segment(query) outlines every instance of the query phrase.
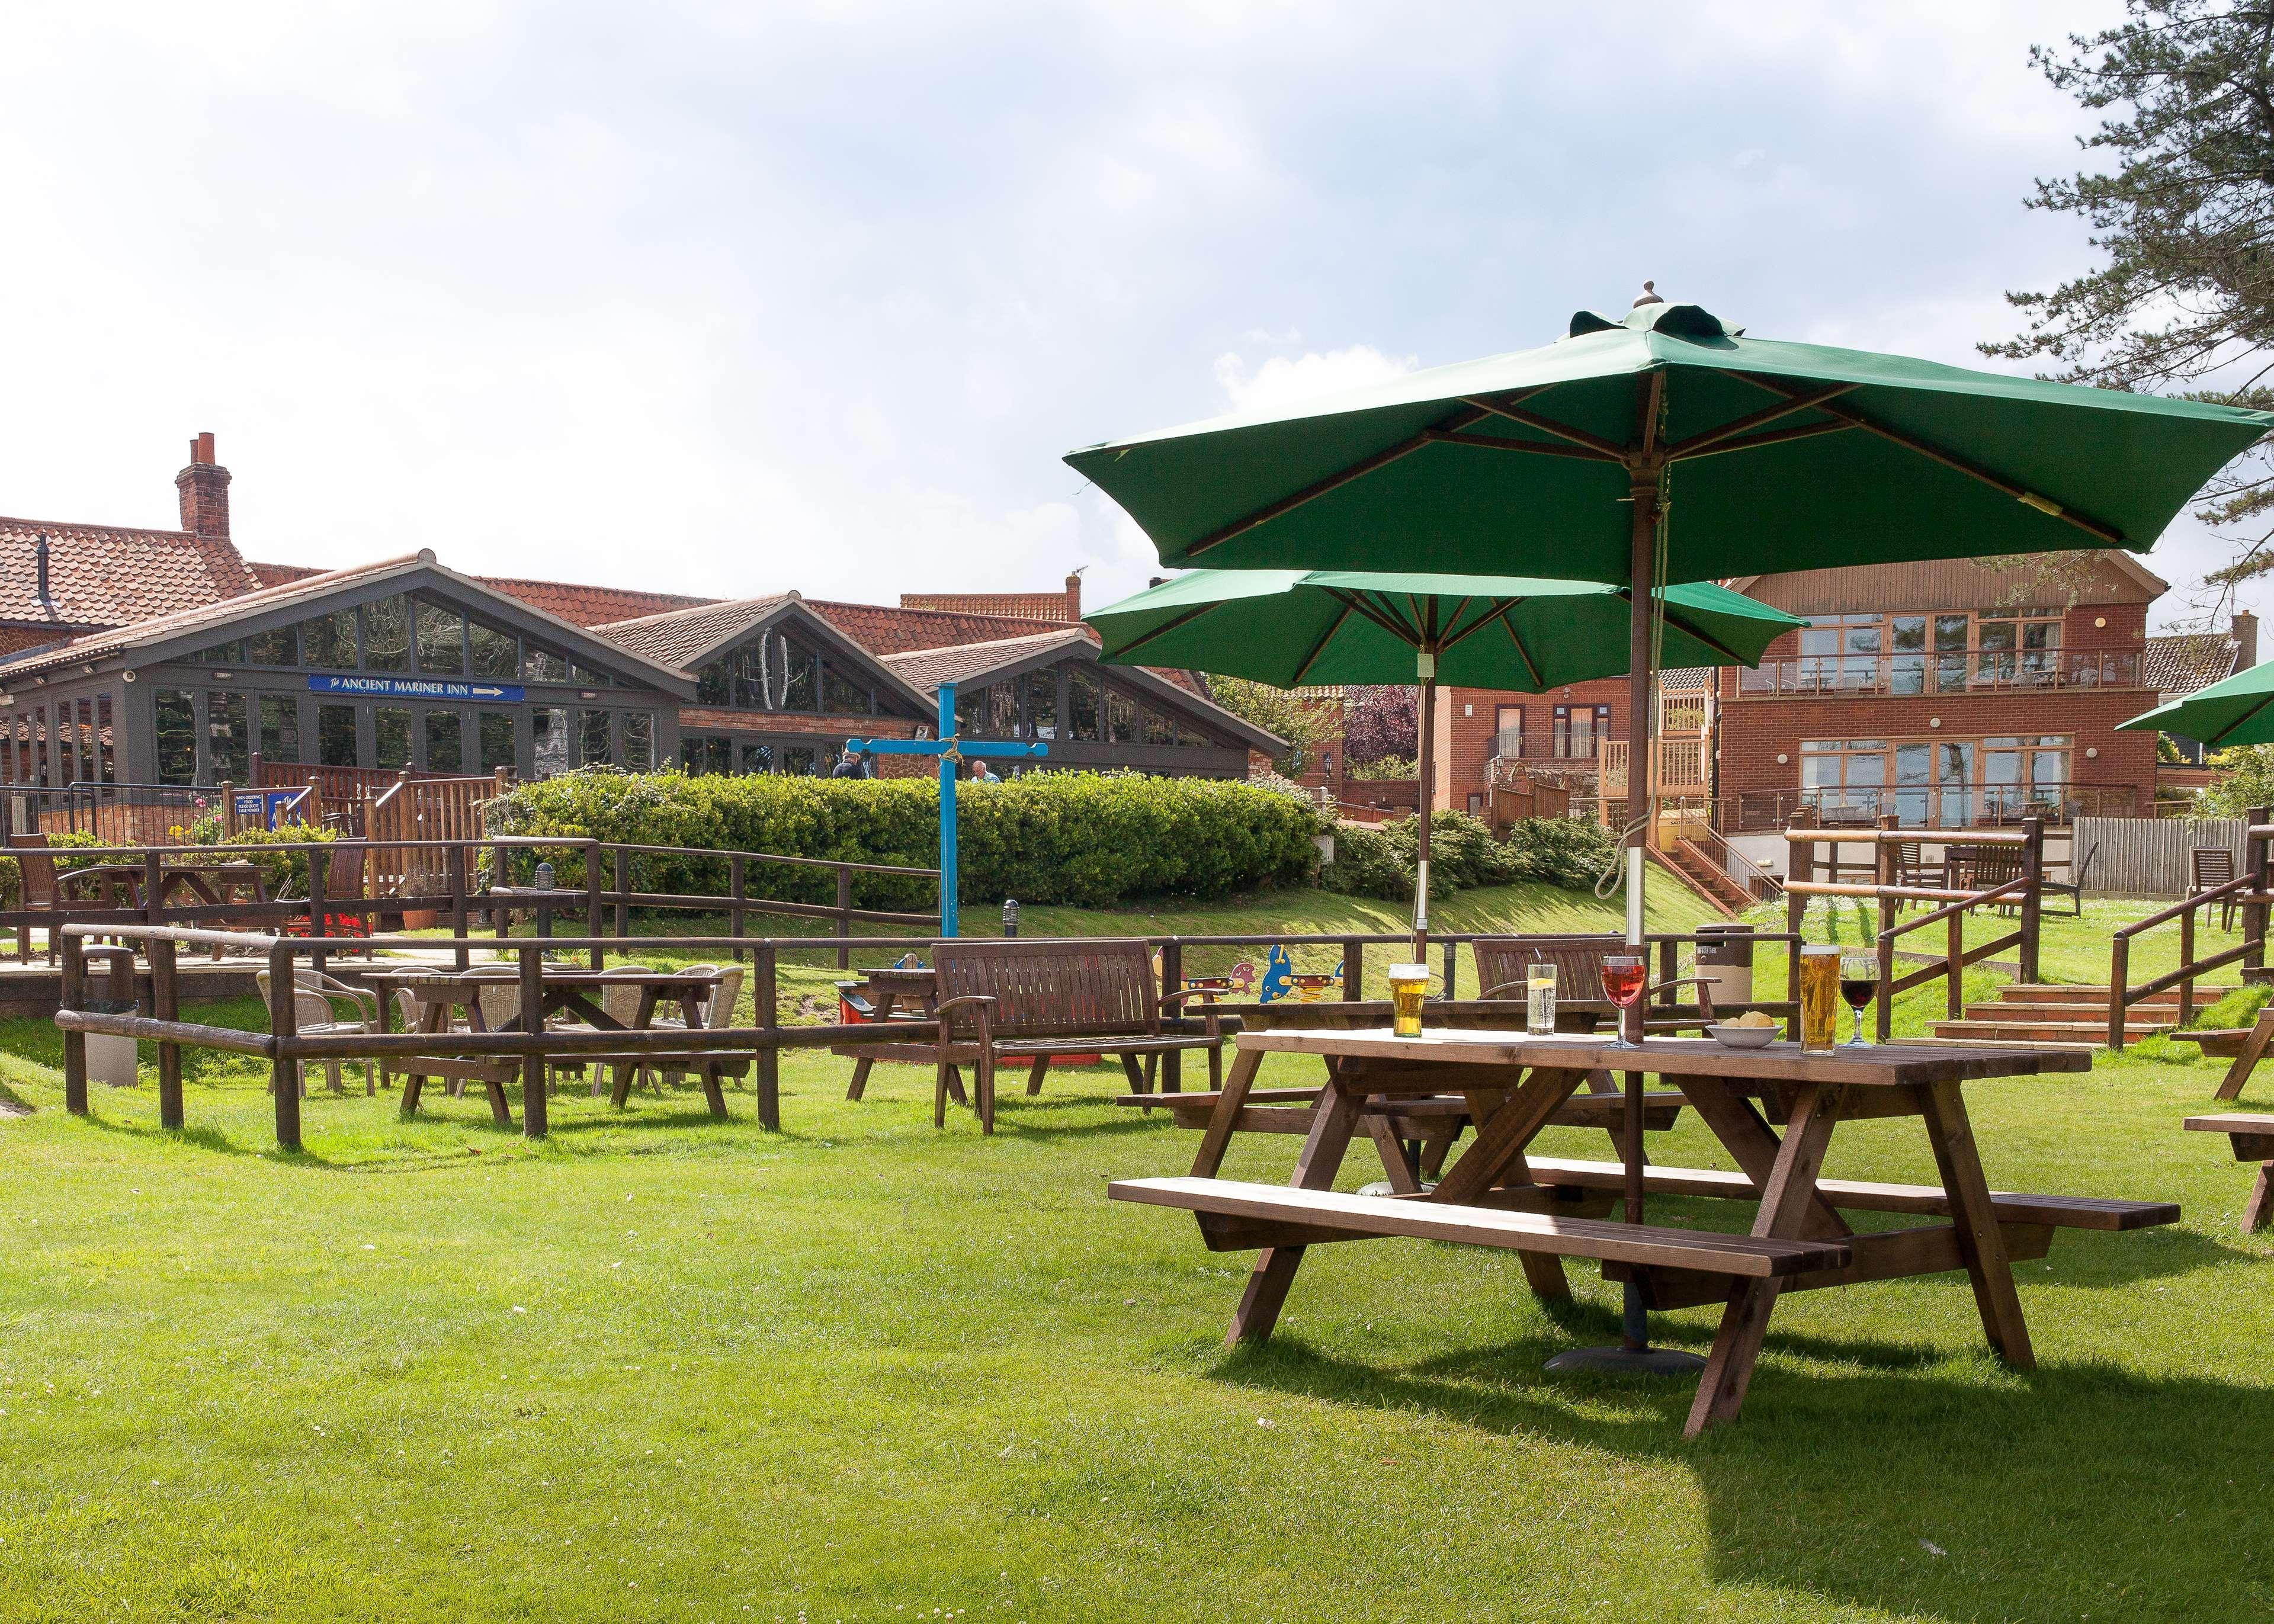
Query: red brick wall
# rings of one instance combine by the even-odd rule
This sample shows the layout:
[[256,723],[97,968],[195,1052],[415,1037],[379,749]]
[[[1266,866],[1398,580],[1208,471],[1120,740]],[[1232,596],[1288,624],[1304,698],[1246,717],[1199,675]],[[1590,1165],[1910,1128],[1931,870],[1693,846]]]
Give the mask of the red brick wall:
[[754,712],[721,708],[683,707],[679,716],[681,733],[753,732],[818,734],[840,741],[854,737],[914,738],[917,725],[904,718],[870,716],[858,717]]
[[1622,677],[1590,680],[1535,694],[1463,688],[1442,688],[1438,695],[1434,807],[1467,810],[1471,796],[1485,797],[1488,788],[1487,766],[1495,749],[1499,707],[1505,705],[1523,706],[1527,742],[1551,738],[1555,706],[1609,705],[1611,737],[1623,740],[1630,713],[1628,680]]

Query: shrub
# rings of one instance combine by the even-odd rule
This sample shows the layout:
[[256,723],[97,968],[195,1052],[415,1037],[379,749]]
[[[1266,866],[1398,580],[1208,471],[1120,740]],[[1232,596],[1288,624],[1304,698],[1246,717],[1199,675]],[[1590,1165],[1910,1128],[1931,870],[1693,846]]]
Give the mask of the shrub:
[[[1507,839],[1495,839],[1487,823],[1467,814],[1441,809],[1431,817],[1431,897],[1441,898],[1466,888],[1536,880],[1566,889],[1590,888],[1617,850],[1608,832],[1593,824],[1569,819],[1526,819],[1512,823]],[[1343,824],[1336,831],[1336,861],[1321,870],[1320,883],[1333,891],[1392,900],[1409,900],[1413,894],[1419,820],[1410,816],[1382,825]]]
[[1412,758],[1392,754],[1372,760],[1349,763],[1345,767],[1344,778],[1373,781],[1389,780],[1416,781],[1419,776],[1418,763]]
[[[273,898],[282,895],[307,896],[307,854],[292,852],[255,852],[248,857],[262,869],[267,893]],[[218,843],[233,848],[331,841],[336,838],[335,831],[326,827],[288,822],[273,830],[260,829],[245,830]]]
[[[1146,894],[1218,898],[1258,886],[1299,882],[1313,870],[1317,816],[1306,801],[1243,782],[1146,778],[1133,773],[1043,773],[992,785],[962,781],[958,792],[960,898],[1105,906]],[[522,786],[489,804],[488,828],[493,834],[565,837],[929,868],[937,863],[937,786],[932,779],[830,779],[765,776],[634,775],[593,768]],[[729,868],[724,857],[639,857],[633,864],[634,889],[723,894]],[[830,871],[751,862],[745,881],[751,896],[827,904],[836,899]],[[855,875],[854,901],[859,906],[922,912],[937,901],[929,882]],[[561,885],[582,885],[582,854],[568,846],[547,854]]]

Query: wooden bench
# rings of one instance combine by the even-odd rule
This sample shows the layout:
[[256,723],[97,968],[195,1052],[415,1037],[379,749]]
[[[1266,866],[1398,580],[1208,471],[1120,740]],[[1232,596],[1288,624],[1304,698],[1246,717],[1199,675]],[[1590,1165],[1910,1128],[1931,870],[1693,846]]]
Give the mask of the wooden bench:
[[[935,951],[939,1035],[930,1051],[936,1060],[934,1125],[944,1126],[946,1101],[960,1065],[974,1069],[973,1104],[985,1133],[994,1130],[996,1064],[1006,1049],[1032,1061],[1026,1092],[1036,1095],[1055,1056],[1105,1055],[1119,1056],[1133,1089],[1146,1087],[1139,1057],[1194,1049],[1208,1051],[1212,1088],[1221,1082],[1222,1048],[1240,1024],[1220,1018],[1198,992],[1160,993],[1146,943],[1134,939],[940,941]],[[1177,1019],[1169,1011],[1186,997],[1203,999],[1197,1019]]]
[[[1238,1131],[1293,1134],[1306,1132],[1322,1089],[1317,1087],[1251,1088],[1246,1094],[1237,1125]],[[1400,1139],[1423,1139],[1442,1129],[1449,1117],[1455,1129],[1468,1126],[1469,1102],[1459,1095],[1383,1101],[1368,1109],[1387,1118]],[[1206,1130],[1220,1093],[1135,1094],[1118,1098],[1119,1106],[1170,1111],[1178,1127]],[[1573,1094],[1549,1120],[1552,1126],[1617,1129],[1623,1120],[1624,1096],[1615,1093]],[[1653,1091],[1645,1094],[1645,1127],[1649,1132],[1666,1132],[1674,1126],[1684,1100],[1677,1091]]]
[[[1409,1237],[1453,1242],[1718,1276],[1776,1280],[1845,1267],[1853,1260],[1850,1247],[1842,1241],[1764,1238],[1465,1206],[1440,1205],[1426,1199],[1366,1196],[1212,1178],[1167,1177],[1113,1182],[1108,1188],[1110,1199],[1186,1209],[1199,1214],[1212,1250],[1314,1244],[1336,1238]],[[1276,1221],[1268,1231],[1252,1225],[1231,1230],[1208,1222],[1210,1218]]]
[[2274,1191],[2270,1191],[2270,1168],[2274,1168],[2274,1115],[2227,1113],[2187,1118],[2183,1124],[2186,1130],[2225,1133],[2230,1137],[2236,1161],[2260,1162],[2258,1173],[2243,1214],[2241,1228],[2249,1234],[2274,1219]]

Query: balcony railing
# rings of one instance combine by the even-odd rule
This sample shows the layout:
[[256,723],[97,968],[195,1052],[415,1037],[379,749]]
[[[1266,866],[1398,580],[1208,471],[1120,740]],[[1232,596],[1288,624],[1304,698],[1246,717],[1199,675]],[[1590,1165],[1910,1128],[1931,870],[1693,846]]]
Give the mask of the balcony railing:
[[1560,741],[1550,733],[1507,729],[1495,733],[1494,756],[1496,761],[1548,763],[1593,771],[1597,766],[1600,735],[1591,730],[1582,730]]
[[2130,817],[2153,815],[2133,787],[2062,783],[2037,785],[1911,786],[1751,791],[1722,799],[1716,809],[1720,826],[1726,831],[1766,831],[1802,823],[1817,827],[1872,827],[1881,816],[1892,816],[1899,826],[1947,828],[2014,825],[2029,815],[2064,825],[2080,816]]
[[1983,651],[1970,652],[1820,655],[1765,661],[1756,669],[1738,669],[1738,694],[1742,696],[1919,696],[1987,692],[2049,691],[2067,688],[2135,688],[2141,686],[2141,657],[2137,651],[2062,652],[2059,650]]

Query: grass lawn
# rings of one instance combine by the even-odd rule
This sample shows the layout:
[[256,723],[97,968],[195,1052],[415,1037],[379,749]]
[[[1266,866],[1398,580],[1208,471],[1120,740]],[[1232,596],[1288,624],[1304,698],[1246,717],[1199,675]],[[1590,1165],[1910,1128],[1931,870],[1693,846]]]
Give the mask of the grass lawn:
[[[2180,1045],[2147,1045],[2084,1076],[1982,1084],[1969,1094],[1986,1164],[2002,1186],[2181,1200],[2184,1226],[2127,1236],[2068,1234],[2022,1281],[2041,1368],[2023,1376],[1989,1358],[1962,1274],[1786,1298],[1741,1423],[1694,1445],[1679,1439],[1690,1388],[1549,1380],[1543,1358],[1614,1334],[1614,1290],[1577,1265],[1570,1307],[1540,1309],[1511,1256],[1400,1240],[1314,1250],[1269,1350],[1226,1352],[1218,1341],[1248,1258],[1207,1252],[1183,1215],[1106,1203],[1107,1178],[1184,1171],[1194,1137],[1111,1106],[1119,1071],[1057,1073],[1039,1102],[1010,1090],[992,1141],[962,1112],[935,1133],[922,1072],[881,1065],[862,1105],[841,1100],[847,1062],[788,1056],[781,1135],[757,1130],[746,1091],[714,1124],[690,1087],[614,1112],[567,1085],[542,1147],[493,1128],[477,1097],[399,1123],[391,1098],[312,1096],[303,1155],[275,1155],[259,1072],[211,1056],[192,1069],[186,1133],[158,1131],[152,1089],[97,1090],[91,1121],[62,1113],[52,1027],[13,1022],[0,1039],[0,1617],[11,1619],[1164,1619],[2240,1620],[2274,1613],[2274,1370],[2268,1364],[2268,1238],[2235,1230],[2248,1178],[2218,1140],[2178,1131],[2221,1074]],[[1027,931],[1302,928],[1369,928],[1395,907],[1299,896],[1279,906],[1131,916],[1028,912]],[[1931,1175],[1915,1124],[1843,1128],[1827,1172],[1887,1179]],[[1439,911],[1444,929],[1610,923],[1573,899],[1477,892]],[[2109,906],[2049,930],[2048,972],[2104,977]],[[1226,1172],[1283,1180],[1295,1142],[1250,1137]],[[1688,1116],[1653,1155],[1728,1165]],[[1662,1315],[1661,1340],[1703,1351],[1714,1312]],[[1736,1213],[1660,1200],[1655,1217],[1728,1226]],[[1601,1156],[1604,1136],[1559,1131],[1551,1149]],[[1904,1030],[1939,1007],[1933,992],[1903,1001]],[[1308,1080],[1299,1062],[1272,1063],[1264,1082]],[[244,1001],[192,1017],[252,1024]]]

